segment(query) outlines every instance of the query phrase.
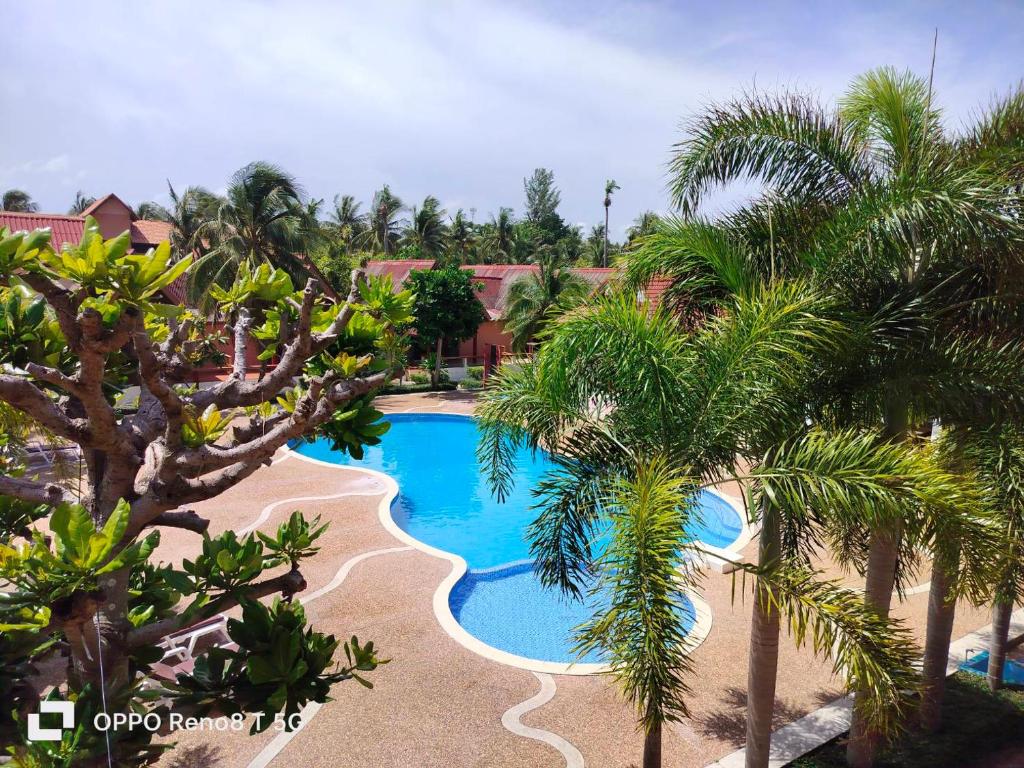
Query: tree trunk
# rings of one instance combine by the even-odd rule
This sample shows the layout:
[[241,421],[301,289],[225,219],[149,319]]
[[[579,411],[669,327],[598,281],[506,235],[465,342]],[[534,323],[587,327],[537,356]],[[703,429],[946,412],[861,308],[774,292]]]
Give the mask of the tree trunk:
[[[779,650],[780,618],[778,612],[767,598],[767,586],[763,591],[760,579],[755,588],[748,668],[745,768],[767,768],[769,761]],[[759,567],[776,567],[781,553],[781,546],[778,513],[770,504],[762,503],[762,526],[759,539]]]
[[1009,627],[1013,606],[1013,600],[1002,601],[998,600],[993,604],[992,615],[992,632],[990,642],[987,676],[988,687],[994,692],[1003,686],[1003,672],[1007,651]]
[[[895,531],[875,530],[871,531],[865,588],[865,604],[882,617],[888,617],[898,561],[902,533],[898,525]],[[864,720],[863,711],[856,704],[856,694],[847,749],[847,763],[853,768],[870,768],[874,765],[876,752],[880,741],[879,734],[873,733]],[[895,442],[906,439],[909,427],[907,410],[901,404],[891,401],[886,404],[883,433],[886,438]]]
[[606,213],[606,217],[604,234],[603,255],[603,267],[607,267],[608,263],[608,249],[609,235],[608,231],[609,219],[609,212],[610,208],[608,204],[605,205]]
[[[875,531],[871,533],[865,591],[865,604],[881,616],[887,617],[889,613],[899,552],[900,534],[896,532]],[[874,764],[876,752],[880,741],[879,734],[873,732],[864,720],[862,710],[857,706],[856,697],[863,694],[858,690],[855,694],[855,701],[847,750],[847,761],[851,768],[869,768]]]
[[942,704],[944,696],[950,643],[956,606],[956,599],[951,599],[950,591],[955,574],[950,573],[934,561],[932,569],[928,611],[927,629],[922,674],[923,689],[920,710],[921,727],[928,732],[935,732],[942,726]]
[[642,768],[661,768],[662,762],[662,725],[659,721],[650,731],[645,734],[644,744],[643,761]]
[[442,364],[442,359],[443,337],[439,337],[436,342],[434,367],[431,378],[433,387],[436,388],[440,385],[440,376]]

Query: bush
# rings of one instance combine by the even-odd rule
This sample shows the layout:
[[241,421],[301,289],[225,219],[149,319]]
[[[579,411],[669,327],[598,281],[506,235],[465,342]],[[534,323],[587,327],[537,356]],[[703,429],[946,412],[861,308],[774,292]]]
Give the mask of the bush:
[[409,379],[411,380],[413,384],[418,385],[429,384],[430,380],[429,374],[421,372],[414,372],[409,375]]
[[467,375],[472,378],[479,380],[482,380],[484,375],[484,366],[469,366],[467,369]]
[[435,391],[454,391],[457,385],[450,383],[443,383],[436,387],[431,387],[429,383],[424,384],[398,385],[391,385],[383,387],[375,393],[381,395],[406,394]]
[[477,378],[471,377],[467,377],[458,383],[458,390],[480,390],[483,386],[483,382]]

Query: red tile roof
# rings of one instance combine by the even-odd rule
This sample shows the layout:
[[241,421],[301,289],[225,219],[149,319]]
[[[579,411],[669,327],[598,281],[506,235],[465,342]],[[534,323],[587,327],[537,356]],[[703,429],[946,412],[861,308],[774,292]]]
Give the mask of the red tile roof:
[[77,244],[81,239],[84,232],[84,219],[80,217],[53,214],[31,213],[24,213],[0,211],[0,226],[6,227],[13,232],[22,231],[30,231],[42,228],[49,228],[51,232],[51,244],[54,249],[59,251],[65,243]]
[[374,275],[391,275],[394,289],[399,289],[406,280],[412,270],[428,270],[434,268],[435,260],[407,260],[374,260],[367,263],[366,270],[367,274]]
[[165,240],[169,240],[172,228],[169,223],[160,221],[137,219],[131,222],[130,231],[131,240],[133,244],[143,244],[154,246]]
[[[484,284],[484,289],[479,295],[492,321],[498,319],[503,315],[509,290],[514,283],[538,271],[538,266],[527,264],[515,264],[513,265],[467,265],[462,268],[471,271],[477,279]],[[572,272],[584,278],[596,288],[608,282],[618,271],[613,268],[572,268]]]

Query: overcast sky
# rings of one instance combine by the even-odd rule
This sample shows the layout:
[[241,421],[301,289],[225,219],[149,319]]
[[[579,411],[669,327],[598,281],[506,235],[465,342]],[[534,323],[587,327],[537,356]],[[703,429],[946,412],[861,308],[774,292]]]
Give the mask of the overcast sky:
[[[95,197],[113,191],[132,205],[146,198],[166,202],[166,180],[179,187],[197,183],[221,192],[231,172],[255,158],[276,162],[297,176],[310,196],[329,199],[343,191],[365,201],[385,182],[410,205],[433,193],[450,209],[474,209],[478,222],[503,205],[522,210],[522,178],[538,165],[552,168],[562,192],[562,213],[570,222],[592,224],[602,217],[603,182],[614,177],[622,187],[611,210],[616,237],[642,209],[667,209],[665,165],[683,122],[707,102],[727,99],[744,89],[792,87],[832,100],[854,74],[887,63],[927,75],[934,27],[940,28],[935,92],[954,128],[1024,75],[1024,2],[741,3],[715,2],[614,3],[597,0],[570,3],[424,2],[133,2],[92,0],[88,3],[0,0],[4,22],[4,75],[0,80],[0,188],[24,187],[46,211],[65,212],[78,188]],[[735,190],[720,197],[719,206],[736,199]]]

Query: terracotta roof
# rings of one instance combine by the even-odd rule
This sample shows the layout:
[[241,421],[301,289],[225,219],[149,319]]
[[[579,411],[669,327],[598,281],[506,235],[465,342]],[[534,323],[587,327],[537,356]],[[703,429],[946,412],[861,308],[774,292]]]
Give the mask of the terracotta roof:
[[[467,265],[462,268],[473,272],[475,277],[484,283],[484,289],[479,295],[491,320],[500,319],[506,306],[508,293],[513,284],[528,275],[536,273],[539,268],[535,265],[514,264],[512,265]],[[607,283],[618,271],[613,268],[571,268],[572,272],[582,277],[596,287]]]
[[84,219],[81,217],[52,214],[7,212],[0,212],[0,226],[8,227],[12,232],[21,231],[30,231],[42,228],[49,228],[51,232],[51,244],[54,249],[59,251],[65,243],[77,244],[81,239],[84,232]]
[[169,240],[172,228],[169,223],[161,221],[137,219],[132,222],[130,228],[130,236],[133,244],[143,244],[154,246],[165,240]]
[[667,278],[652,278],[642,292],[643,295],[642,300],[646,300],[653,307],[658,307],[665,292],[674,280]]
[[428,270],[434,268],[435,260],[408,260],[374,260],[367,263],[366,272],[371,275],[391,275],[394,289],[399,289],[406,280],[412,270]]

